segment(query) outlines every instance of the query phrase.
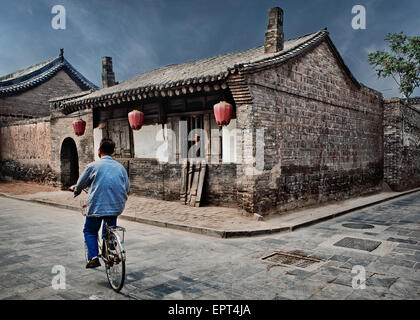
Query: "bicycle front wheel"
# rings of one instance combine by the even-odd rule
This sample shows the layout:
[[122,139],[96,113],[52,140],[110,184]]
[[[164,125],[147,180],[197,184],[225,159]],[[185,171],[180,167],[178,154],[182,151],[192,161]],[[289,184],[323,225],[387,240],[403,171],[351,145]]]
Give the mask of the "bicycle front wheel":
[[106,259],[105,268],[108,280],[111,286],[114,291],[119,292],[122,288],[124,284],[125,278],[125,252],[120,239],[119,235],[115,232],[110,231],[109,236],[107,239],[106,244],[107,255]]

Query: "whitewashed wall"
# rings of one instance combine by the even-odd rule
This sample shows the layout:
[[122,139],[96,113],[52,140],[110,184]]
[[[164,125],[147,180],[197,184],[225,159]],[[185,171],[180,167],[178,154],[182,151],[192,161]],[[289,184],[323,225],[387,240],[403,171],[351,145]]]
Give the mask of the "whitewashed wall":
[[222,140],[222,155],[223,163],[236,163],[237,158],[236,153],[236,139],[237,141],[236,132],[236,119],[232,119],[228,127],[223,127]]
[[[134,153],[135,158],[152,159],[156,159],[162,162],[168,162],[168,135],[167,126],[165,125],[162,131],[162,125],[148,125],[143,127],[137,131],[133,131]],[[236,148],[236,119],[232,119],[228,127],[223,127],[222,131],[223,163],[234,163],[237,161]],[[98,128],[93,129],[94,145],[94,152],[95,160],[100,160],[97,153],[103,134],[102,129]],[[212,148],[217,146],[212,144]]]
[[100,144],[101,141],[103,137],[102,129],[98,128],[94,128],[93,133],[94,147],[93,151],[94,153],[94,157],[95,161],[99,160],[98,151]]
[[133,131],[134,147],[135,158],[150,158],[157,159],[162,162],[167,162],[168,160],[167,128],[165,124],[163,131],[162,129],[162,125],[148,125],[143,127],[139,130]]

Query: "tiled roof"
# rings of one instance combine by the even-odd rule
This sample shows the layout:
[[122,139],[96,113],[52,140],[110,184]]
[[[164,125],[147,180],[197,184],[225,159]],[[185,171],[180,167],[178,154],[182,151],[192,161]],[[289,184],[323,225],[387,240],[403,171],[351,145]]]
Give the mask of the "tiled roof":
[[157,90],[164,90],[184,86],[202,84],[226,79],[231,74],[236,73],[239,68],[242,70],[279,62],[289,59],[297,55],[328,37],[328,31],[322,30],[293,40],[285,41],[283,50],[279,52],[271,54],[264,54],[264,46],[244,51],[226,54],[191,62],[166,66],[145,73],[114,86],[97,90],[88,95],[73,100],[67,101],[62,104],[61,108],[77,104],[91,103],[97,101],[102,101],[114,98],[118,95],[128,95]]
[[98,88],[98,87],[88,80],[81,74],[63,57],[61,52],[60,55],[56,57],[46,61],[15,72],[5,76],[0,77],[0,94],[11,94],[26,90],[46,81],[56,74],[59,70],[65,69],[77,80],[81,83],[85,90]]
[[55,97],[54,98],[49,100],[50,103],[59,102],[75,99],[80,97],[85,96],[91,93],[97,89],[91,89],[89,90],[88,90],[80,92],[67,95],[63,96]]

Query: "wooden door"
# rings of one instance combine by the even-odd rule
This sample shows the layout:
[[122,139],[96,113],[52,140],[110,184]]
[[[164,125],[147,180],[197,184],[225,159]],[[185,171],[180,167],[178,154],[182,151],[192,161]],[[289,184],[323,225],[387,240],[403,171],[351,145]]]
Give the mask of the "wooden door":
[[114,119],[112,120],[108,120],[107,126],[108,138],[112,139],[115,143],[115,150],[114,157],[119,158],[132,158],[131,145],[131,141],[129,124],[127,119]]

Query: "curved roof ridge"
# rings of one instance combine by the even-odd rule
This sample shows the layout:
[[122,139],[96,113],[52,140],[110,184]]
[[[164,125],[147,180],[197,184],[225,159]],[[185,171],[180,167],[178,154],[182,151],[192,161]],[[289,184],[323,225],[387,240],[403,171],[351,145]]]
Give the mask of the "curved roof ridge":
[[63,56],[61,51],[60,55],[45,61],[0,77],[0,93],[12,93],[27,89],[43,82],[54,76],[57,72],[65,68],[80,82],[88,89],[97,89],[98,87],[87,79],[70,64]]
[[98,88],[95,84],[90,81],[85,77],[78,71],[64,58],[64,65],[82,82],[88,87],[91,89],[96,89]]
[[48,69],[60,62],[59,60],[59,56],[53,58],[43,62],[29,66],[29,67],[19,70],[4,76],[0,77],[0,87],[8,86],[19,82],[24,81],[43,72]]
[[60,56],[56,56],[56,57],[50,59],[30,66],[13,72],[0,77],[0,84],[5,81],[15,79],[27,74],[34,72],[51,62],[58,58]]
[[[286,49],[286,46],[282,51],[272,54],[268,54],[260,59],[251,62],[244,65],[251,66],[258,65],[269,61],[273,61],[280,57],[284,57],[294,53],[296,51],[300,51],[303,47],[307,46],[320,39],[329,33],[324,29],[313,33],[311,33],[301,37],[287,41],[284,43],[291,42],[295,42],[295,45],[291,46],[291,47]],[[305,39],[301,44],[298,40],[302,40]]]

